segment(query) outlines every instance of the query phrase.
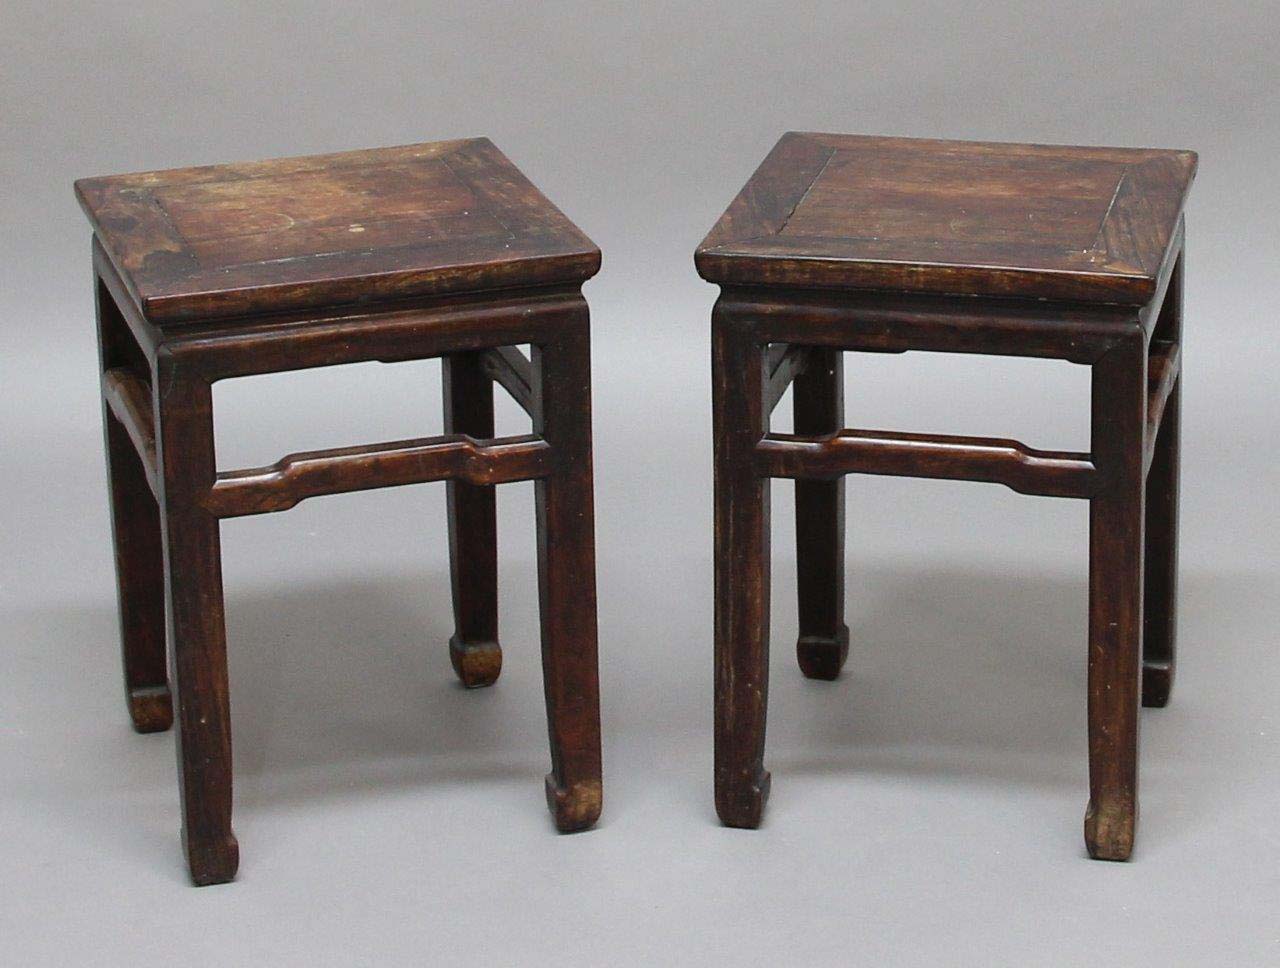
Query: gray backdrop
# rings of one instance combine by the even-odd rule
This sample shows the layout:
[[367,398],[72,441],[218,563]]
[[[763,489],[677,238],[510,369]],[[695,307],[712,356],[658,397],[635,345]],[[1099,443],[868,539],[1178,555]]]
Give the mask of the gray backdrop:
[[[0,487],[0,962],[112,965],[182,958],[186,964],[1280,964],[1280,755],[1276,463],[1277,150],[1275,5],[847,3],[75,3],[9,0],[0,9],[0,215]],[[503,679],[493,690],[466,694],[451,677],[443,485],[315,499],[286,514],[230,521],[223,529],[242,872],[233,886],[189,889],[182,861],[171,735],[133,736],[122,702],[92,330],[88,228],[71,197],[73,177],[478,135],[488,135],[604,249],[604,270],[586,289],[594,314],[599,593],[607,810],[594,833],[557,837],[541,801],[547,756],[539,670],[530,487],[500,490]],[[806,683],[794,667],[795,607],[790,486],[775,485],[774,653],[769,754],[775,789],[762,830],[721,829],[711,803],[711,535],[708,311],[717,293],[693,274],[692,248],[785,129],[1189,148],[1202,156],[1189,210],[1181,624],[1182,665],[1171,707],[1143,714],[1142,824],[1131,864],[1087,862],[1080,834],[1085,801],[1086,507],[982,485],[858,478],[848,484],[850,665],[838,684]],[[848,358],[849,421],[855,425],[1017,437],[1039,447],[1086,447],[1088,371],[1067,364],[914,354]],[[220,465],[269,462],[287,451],[420,435],[441,424],[437,364],[368,365],[219,384],[216,395]],[[518,410],[504,407],[499,430],[519,432]]]

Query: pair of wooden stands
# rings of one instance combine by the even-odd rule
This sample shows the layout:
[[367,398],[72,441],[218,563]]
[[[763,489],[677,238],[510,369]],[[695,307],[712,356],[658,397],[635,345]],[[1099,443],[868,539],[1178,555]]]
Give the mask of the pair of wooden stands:
[[[167,730],[176,714],[183,838],[193,881],[203,885],[231,880],[239,860],[231,823],[231,746],[218,522],[222,518],[287,509],[308,496],[446,480],[455,626],[450,660],[466,686],[491,685],[501,669],[496,600],[495,485],[535,480],[542,649],[551,750],[547,798],[559,830],[589,828],[601,811],[588,310],[579,289],[599,268],[600,252],[488,140],[478,139],[285,160],[87,179],[76,190],[92,222],[105,424],[127,697],[136,730]],[[1084,830],[1091,855],[1122,860],[1131,853],[1136,815],[1138,706],[1165,704],[1173,677],[1183,206],[1196,163],[1190,152],[984,144],[790,133],[781,140],[697,251],[699,273],[724,287],[712,317],[715,463],[715,793],[720,818],[729,826],[757,826],[769,787],[763,759],[768,671],[770,478],[796,478],[800,667],[809,677],[835,679],[849,651],[844,612],[844,474],[870,473],[997,482],[1024,492],[1090,500],[1089,742],[1091,797]],[[1091,452],[1050,454],[1009,441],[844,429],[842,352],[915,349],[1061,358],[1093,367]],[[443,359],[445,435],[290,455],[268,467],[220,471],[214,458],[211,384],[218,379],[371,360],[395,361]],[[493,383],[532,415],[532,435],[494,439]],[[793,385],[794,434],[769,433],[769,413]]]

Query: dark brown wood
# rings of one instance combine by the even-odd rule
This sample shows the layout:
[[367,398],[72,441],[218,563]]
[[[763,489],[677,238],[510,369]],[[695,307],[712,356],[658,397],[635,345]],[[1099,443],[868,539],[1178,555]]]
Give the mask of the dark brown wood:
[[1125,861],[1133,847],[1137,807],[1138,716],[1140,696],[1143,554],[1144,486],[1142,468],[1146,405],[1146,347],[1137,333],[1119,343],[1093,367],[1091,451],[1108,484],[1090,502],[1088,705],[1090,800],[1085,822],[1085,841],[1091,857]]
[[812,359],[821,357],[822,351],[803,346],[796,346],[785,344],[773,344],[766,350],[766,369],[769,374],[766,385],[766,408],[769,413],[773,411],[788,388],[806,371]]
[[933,141],[791,132],[785,135],[697,250],[696,263],[704,279],[721,284],[853,288],[1009,296],[1142,305],[1154,298],[1158,271],[1173,236],[1198,161],[1190,151]]
[[[493,682],[501,667],[497,622],[495,485],[536,480],[543,651],[552,765],[546,791],[559,829],[580,830],[596,821],[602,803],[592,491],[588,310],[578,289],[598,264],[599,252],[484,139],[476,141],[94,180],[77,188],[95,223],[94,258],[99,306],[103,408],[117,560],[126,690],[136,729],[166,729],[176,708],[184,843],[191,877],[199,885],[233,879],[239,847],[232,831],[231,739],[219,538],[220,518],[282,510],[313,496],[428,481],[447,481],[455,627],[449,650],[456,671],[469,687]],[[446,427],[442,436],[293,454],[267,467],[218,472],[213,451],[212,384],[224,378],[357,362],[414,360],[443,357]],[[493,395],[496,382],[534,415],[534,434],[494,439]],[[514,347],[532,345],[532,363]]]
[[1159,432],[1168,403],[1178,383],[1181,364],[1181,352],[1179,344],[1153,343],[1148,364],[1148,398],[1146,418],[1144,469],[1151,467],[1159,437]]
[[450,435],[293,454],[265,467],[219,472],[204,506],[221,518],[286,510],[310,497],[384,487],[439,481],[463,481],[478,487],[534,479],[548,472],[550,447],[534,435],[480,441],[462,434]]
[[[845,579],[844,557],[845,535],[845,485],[843,479],[795,481],[798,621],[797,659],[805,677],[823,680],[835,680],[847,659],[850,632],[844,621]],[[840,431],[844,423],[843,353],[830,349],[811,349],[808,363],[796,377],[793,389],[793,428],[796,435],[821,435]]]
[[238,842],[232,830],[232,756],[228,680],[218,517],[203,506],[216,475],[211,384],[184,371],[178,361],[161,356],[156,363],[156,402],[157,450],[161,471],[161,500],[170,663],[173,669],[178,725],[176,743],[183,819],[182,838],[192,881],[200,886],[233,880],[239,864]]
[[[1154,427],[1148,417],[1148,446],[1152,452],[1146,479],[1146,495],[1142,697],[1144,707],[1163,707],[1168,703],[1176,672],[1176,620],[1178,548],[1178,501],[1180,462],[1180,408],[1181,380],[1180,349],[1183,297],[1183,254],[1179,258],[1156,324],[1151,357],[1153,365],[1159,357],[1177,359],[1176,375],[1164,398],[1162,414]],[[1157,392],[1165,390],[1163,380]]]
[[1024,494],[1070,497],[1088,497],[1096,490],[1095,467],[1088,454],[1034,450],[1013,440],[862,430],[843,430],[814,437],[768,433],[757,446],[760,471],[770,476],[808,480],[832,480],[849,473],[856,473],[999,483]]
[[529,360],[517,347],[498,347],[493,349],[484,351],[480,354],[481,365],[485,374],[496,383],[502,386],[519,405],[528,413],[532,414],[533,403],[532,396],[532,368]]
[[713,435],[715,454],[714,508],[715,670],[714,774],[716,812],[727,826],[752,828],[759,825],[770,788],[770,774],[763,768],[768,684],[770,601],[770,479],[755,472],[754,449],[767,428],[768,410],[765,389],[768,373],[764,345],[753,331],[752,318],[735,314],[719,301],[712,313]]
[[117,580],[119,613],[126,700],[134,728],[141,733],[164,731],[172,725],[173,714],[166,655],[163,546],[157,493],[154,421],[149,387],[137,373],[146,373],[146,361],[109,293],[100,283],[95,285],[101,367],[103,372],[103,419]]
[[206,325],[195,324],[162,334],[165,352],[188,357],[191,365],[217,379],[366,361],[398,362],[422,359],[425,344],[435,356],[492,347],[496,339],[505,344],[551,339],[564,314],[572,308],[577,289],[552,289],[499,291],[485,296],[471,294],[430,299],[414,305],[319,312],[313,316],[287,313],[268,322],[219,321]]
[[150,386],[125,367],[115,367],[104,372],[102,378],[102,390],[104,402],[118,427],[125,433],[136,457],[140,460],[142,472],[146,483],[154,495],[158,494],[157,464],[154,422]]
[[548,442],[556,459],[551,473],[535,481],[535,493],[542,652],[552,766],[545,783],[547,801],[559,829],[568,832],[592,826],[601,812],[602,799],[592,458],[589,324],[587,306],[581,299],[576,311],[568,315],[554,339],[533,346],[533,430]]
[[[496,487],[489,483],[451,479],[447,485],[448,524],[452,596],[456,628],[449,642],[451,663],[462,683],[470,689],[493,684],[501,673],[502,655],[498,634]],[[452,354],[442,359],[445,431],[488,439],[494,434],[494,389],[483,361],[496,350]],[[549,445],[537,436],[530,438],[542,448],[543,465],[549,467]]]
[[76,183],[77,196],[143,315],[159,325],[295,309],[309,309],[431,295],[537,285],[582,283],[599,269],[600,251],[487,139],[481,138],[239,164],[179,169],[84,179]]
[[[1092,857],[1127,859],[1136,831],[1138,703],[1164,705],[1173,673],[1183,228],[1180,211],[1196,165],[1190,152],[979,144],[792,134],[784,137],[697,251],[698,271],[723,287],[712,316],[716,548],[716,805],[726,825],[757,826],[769,782],[764,766],[769,610],[768,479],[796,478],[801,665],[807,675],[835,676],[848,646],[843,619],[843,507],[837,488],[844,474],[865,473],[997,482],[1023,492],[1090,500],[1089,738],[1090,798],[1084,833]],[[1057,358],[1093,367],[1091,452],[1045,452],[1000,439],[843,429],[839,359],[842,351],[893,352],[920,350]],[[790,384],[794,387],[795,433],[768,433],[768,413]]]
[[[1010,298],[954,297],[900,293],[725,286],[721,292],[727,308],[736,314],[756,314],[758,331],[768,342],[879,353],[918,351],[972,353],[1058,359],[1089,365],[1106,351],[1119,328],[1132,320],[1133,310],[1117,306],[1084,307],[1080,305]],[[948,318],[948,326],[938,326],[939,316]]]

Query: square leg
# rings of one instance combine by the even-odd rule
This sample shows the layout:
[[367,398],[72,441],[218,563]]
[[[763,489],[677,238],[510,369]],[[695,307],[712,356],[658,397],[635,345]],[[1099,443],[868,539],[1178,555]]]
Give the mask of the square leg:
[[598,674],[591,419],[589,319],[583,302],[549,341],[533,344],[533,430],[550,444],[555,458],[550,473],[535,482],[536,522],[543,667],[552,769],[546,780],[547,801],[558,829],[567,833],[592,826],[602,809],[602,772]]
[[1088,706],[1090,800],[1084,826],[1086,845],[1092,858],[1126,861],[1132,852],[1138,808],[1137,781],[1143,606],[1144,507],[1143,452],[1147,400],[1146,345],[1139,333],[1118,343],[1094,364],[1092,378],[1092,455],[1104,479],[1103,488],[1090,499],[1090,540]]
[[[502,654],[498,639],[496,487],[451,480],[447,484],[448,526],[452,596],[456,629],[449,643],[451,663],[462,684],[471,689],[493,684],[501,672]],[[483,369],[479,350],[446,355],[442,360],[445,430],[447,434],[464,434],[477,439],[488,439],[494,436],[494,393],[492,383]]]
[[[1181,378],[1180,372],[1163,410],[1146,482],[1145,567],[1142,700],[1145,707],[1163,707],[1168,703],[1176,672],[1176,626],[1180,452],[1180,412]],[[1185,253],[1181,253],[1173,271],[1152,339],[1169,344],[1179,344],[1181,340],[1183,308],[1183,268]]]
[[756,473],[754,451],[766,428],[764,344],[719,304],[713,314],[712,337],[715,541],[714,556],[715,578],[715,799],[718,816],[726,826],[753,828],[760,824],[771,780],[763,765],[767,709],[770,602],[770,563],[769,478]]
[[[797,593],[799,612],[798,662],[804,675],[811,679],[835,680],[847,659],[850,633],[844,619],[845,595],[845,484],[843,476],[830,481],[799,480],[795,482],[797,571]],[[820,435],[841,430],[844,425],[843,353],[836,348],[811,349],[809,366],[793,381],[794,433],[804,435]]]
[[1143,622],[1143,659],[1142,702],[1146,707],[1164,707],[1169,701],[1176,670],[1176,621],[1178,542],[1178,502],[1180,459],[1180,379],[1167,400],[1146,484],[1145,556],[1145,580]]
[[199,886],[232,881],[238,868],[239,848],[231,826],[232,798],[232,757],[220,547],[219,520],[200,503],[215,478],[211,385],[198,375],[183,373],[163,356],[158,363],[157,386],[165,387],[156,402],[157,456],[160,468],[168,635],[178,720],[176,743],[183,819],[182,838],[192,880]]
[[[173,716],[166,655],[163,559],[160,512],[142,461],[122,424],[109,407],[103,395],[103,412],[105,447],[117,581],[118,603],[126,701],[134,729],[141,733],[164,731],[172,725]],[[102,280],[95,280],[101,372],[117,367],[145,368],[145,361]]]

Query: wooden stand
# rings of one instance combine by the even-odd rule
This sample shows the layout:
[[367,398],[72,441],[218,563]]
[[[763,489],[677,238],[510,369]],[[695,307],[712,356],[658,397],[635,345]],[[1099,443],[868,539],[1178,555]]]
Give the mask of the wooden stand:
[[[77,192],[96,229],[93,250],[101,353],[102,385],[128,706],[137,731],[167,730],[176,712],[184,842],[193,882],[212,885],[235,877],[239,849],[231,827],[232,767],[219,530],[223,518],[285,510],[312,496],[431,481],[448,481],[448,524],[456,630],[448,645],[453,667],[468,688],[492,684],[502,668],[497,623],[495,485],[535,480],[543,654],[552,762],[546,793],[558,829],[572,832],[594,824],[602,803],[593,522],[589,317],[579,288],[599,267],[599,251],[485,139],[241,165],[120,176],[77,182]],[[430,359],[444,360],[444,435],[288,455],[271,466],[220,471],[215,464],[211,386],[218,379],[356,362]],[[493,384],[503,387],[532,417],[532,435],[494,439]],[[515,347],[531,344],[532,360]]]
[[[1181,211],[1197,162],[1190,152],[984,144],[790,133],[781,140],[696,253],[700,274],[723,287],[712,317],[715,468],[716,654],[715,782],[718,814],[727,826],[757,827],[770,784],[763,763],[768,678],[770,478],[796,479],[800,667],[810,678],[835,679],[848,653],[848,631],[843,622],[843,475],[856,473],[993,482],[1026,493],[1090,500],[1089,745],[1091,790],[1084,835],[1091,856],[1119,860],[1131,855],[1137,809],[1138,705],[1164,706],[1173,681],[1183,229]],[[1008,440],[844,429],[840,353],[947,351],[1064,359],[1093,368],[1091,452],[1044,452]],[[794,434],[769,433],[769,414],[794,384]]]

